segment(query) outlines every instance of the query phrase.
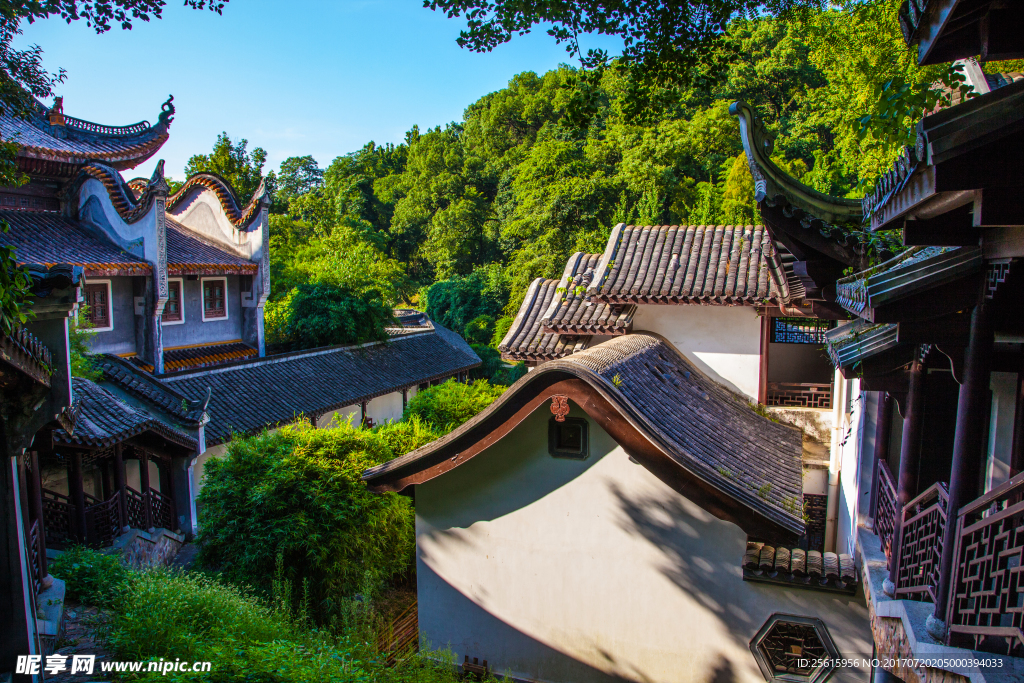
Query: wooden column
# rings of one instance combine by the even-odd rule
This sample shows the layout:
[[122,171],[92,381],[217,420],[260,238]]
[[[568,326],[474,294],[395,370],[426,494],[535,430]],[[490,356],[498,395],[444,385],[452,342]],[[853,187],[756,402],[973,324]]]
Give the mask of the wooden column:
[[46,556],[45,531],[41,479],[41,472],[39,466],[38,452],[32,450],[29,454],[31,472],[28,477],[29,503],[31,516],[38,524],[38,542],[39,564],[41,582],[46,588],[53,584],[48,574]]
[[887,392],[879,392],[879,396],[875,422],[875,437],[869,508],[871,517],[874,518],[877,510],[877,496],[878,468],[881,461],[887,460],[892,424],[892,399]]
[[365,401],[360,404],[361,410],[361,421],[360,425],[365,426],[367,418],[367,411],[368,405],[366,401]]
[[82,465],[82,456],[80,451],[74,450],[70,458],[70,468],[68,481],[70,497],[74,506],[75,531],[79,541],[85,543],[87,539],[86,510],[84,491],[84,475]]
[[141,492],[144,498],[145,526],[147,530],[153,528],[152,501],[152,497],[150,493],[149,462],[148,452],[140,451],[139,463],[140,469],[140,482]]
[[761,317],[759,369],[758,403],[766,406],[767,398],[768,353],[770,340],[771,316],[767,314]]
[[1018,373],[1018,380],[1016,396],[1016,406],[1012,448],[1010,464],[1010,478],[1024,471],[1024,372]]
[[404,388],[402,391],[403,413],[407,407],[408,403],[408,388]]
[[119,443],[114,445],[114,487],[119,496],[119,527],[123,530],[129,526],[128,522],[126,481],[123,457],[122,445]]
[[174,462],[173,457],[168,465],[167,476],[167,489],[165,493],[169,500],[170,516],[171,517],[169,530],[174,531],[178,526],[177,512],[175,503]]
[[950,588],[954,557],[957,520],[960,508],[977,497],[980,478],[985,459],[982,450],[988,423],[984,418],[991,400],[990,391],[991,358],[993,349],[993,331],[990,311],[986,303],[975,307],[972,313],[969,344],[965,353],[964,381],[959,390],[958,404],[947,510],[947,520],[943,538],[943,548],[939,568],[939,581],[936,593],[937,602],[933,618],[942,624],[930,623],[931,629],[944,635],[948,592]]
[[909,388],[901,443],[900,462],[897,485],[897,506],[895,517],[892,551],[889,566],[891,587],[887,584],[885,588],[895,590],[898,570],[897,561],[901,539],[902,515],[902,508],[918,494],[918,479],[921,444],[925,374],[923,355],[920,348],[909,369]]

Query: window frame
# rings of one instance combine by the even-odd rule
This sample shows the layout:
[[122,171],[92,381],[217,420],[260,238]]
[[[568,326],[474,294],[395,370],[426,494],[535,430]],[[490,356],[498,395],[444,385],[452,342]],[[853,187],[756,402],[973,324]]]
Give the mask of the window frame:
[[[87,293],[89,286],[105,285],[107,294],[107,309],[108,313],[107,326],[103,327],[94,326],[90,329],[95,332],[101,332],[112,331],[114,327],[112,299],[112,281],[109,279],[87,279],[83,290],[86,300],[83,304],[91,308],[91,298]],[[91,318],[88,322],[92,323]]]
[[[582,461],[589,458],[589,445],[588,422],[585,418],[565,417],[563,421],[558,421],[555,417],[551,417],[548,422],[548,445],[549,455],[554,458]],[[581,447],[578,451],[574,450],[562,449],[558,447],[558,431],[562,426],[578,425],[581,430]]]
[[[184,324],[186,320],[184,301],[184,278],[178,277],[168,278],[168,292],[170,292],[170,287],[172,283],[177,283],[179,288],[179,305],[180,319],[167,321],[164,317],[166,311],[166,302],[165,304],[161,322],[164,326],[173,325],[177,325]],[[169,304],[170,299],[167,300]]]
[[[230,315],[228,300],[228,281],[226,276],[218,276],[214,277],[206,277],[200,278],[200,291],[202,322],[216,322],[228,320]],[[207,316],[207,312],[205,292],[205,284],[211,281],[219,281],[223,282],[224,288],[224,315],[211,317]]]

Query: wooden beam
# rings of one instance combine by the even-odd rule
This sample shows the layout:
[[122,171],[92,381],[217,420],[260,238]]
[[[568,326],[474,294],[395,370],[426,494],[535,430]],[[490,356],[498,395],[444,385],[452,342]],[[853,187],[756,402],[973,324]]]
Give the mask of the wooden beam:
[[970,323],[970,313],[959,311],[950,314],[921,321],[903,321],[897,323],[897,342],[917,345],[922,344],[949,344],[966,346],[969,337]]
[[865,310],[868,321],[876,323],[897,323],[907,321],[925,321],[932,318],[948,315],[977,305],[983,294],[982,286],[985,276],[983,271],[901,299],[890,304]]
[[974,213],[973,204],[966,204],[930,219],[908,219],[903,221],[903,245],[908,246],[969,246],[978,244],[981,236],[980,232],[974,224]]
[[1020,191],[1019,187],[993,187],[982,190],[979,199],[975,201],[975,210],[972,217],[973,226],[977,228],[994,227],[1008,227],[1019,228],[1024,226],[1024,202],[1021,201]]

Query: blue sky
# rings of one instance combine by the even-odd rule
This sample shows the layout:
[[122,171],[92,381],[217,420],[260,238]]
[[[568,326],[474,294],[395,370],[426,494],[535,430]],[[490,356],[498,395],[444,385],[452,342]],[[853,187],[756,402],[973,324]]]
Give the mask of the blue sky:
[[[231,0],[222,16],[181,7],[178,0],[169,0],[162,20],[136,24],[132,31],[113,30],[97,37],[82,21],[69,26],[57,18],[25,26],[18,45],[39,44],[44,50],[44,63],[50,70],[67,69],[67,81],[58,88],[67,114],[104,124],[123,125],[146,119],[154,123],[167,94],[174,94],[177,111],[170,138],[157,157],[166,160],[166,174],[181,180],[185,163],[192,154],[208,152],[220,131],[268,150],[268,171],[290,156],[312,154],[323,168],[339,155],[356,150],[368,141],[398,143],[414,123],[422,129],[460,119],[466,106],[483,95],[502,88],[515,73],[532,70],[541,73],[569,60],[566,52],[541,30],[482,55],[459,48],[455,41],[465,22],[422,8],[421,0]],[[582,39],[583,48],[615,49],[609,38],[591,37]],[[124,175],[150,175],[155,158]]]

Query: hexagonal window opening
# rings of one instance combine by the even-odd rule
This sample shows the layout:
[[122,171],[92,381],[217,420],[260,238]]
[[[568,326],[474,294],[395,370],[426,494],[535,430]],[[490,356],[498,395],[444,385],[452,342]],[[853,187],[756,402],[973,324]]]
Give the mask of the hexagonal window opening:
[[829,678],[835,667],[830,661],[841,657],[824,623],[818,618],[777,613],[770,617],[750,642],[750,648],[766,680],[771,682],[804,683],[821,683]]

